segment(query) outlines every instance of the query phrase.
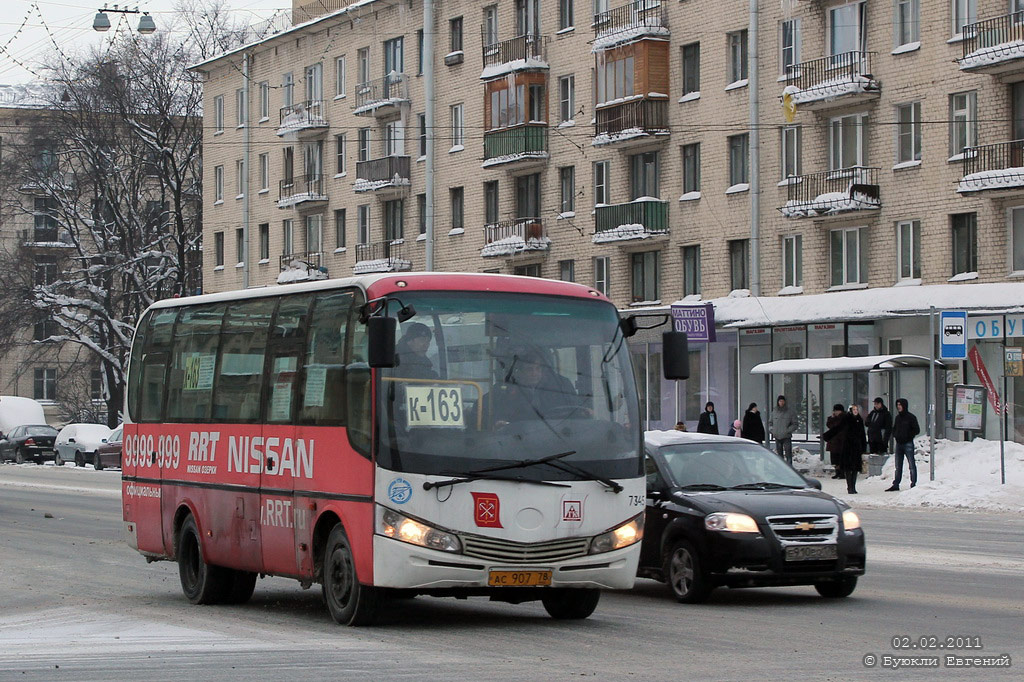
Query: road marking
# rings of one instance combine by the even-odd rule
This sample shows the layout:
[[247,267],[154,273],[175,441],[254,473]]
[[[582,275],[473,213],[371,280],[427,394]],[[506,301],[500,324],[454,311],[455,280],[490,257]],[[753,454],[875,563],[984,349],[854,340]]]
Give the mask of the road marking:
[[23,488],[42,489],[58,491],[91,494],[106,497],[110,497],[121,498],[121,489],[113,489],[77,486],[70,486],[31,482],[25,481],[18,481],[4,480],[0,479],[0,486]]

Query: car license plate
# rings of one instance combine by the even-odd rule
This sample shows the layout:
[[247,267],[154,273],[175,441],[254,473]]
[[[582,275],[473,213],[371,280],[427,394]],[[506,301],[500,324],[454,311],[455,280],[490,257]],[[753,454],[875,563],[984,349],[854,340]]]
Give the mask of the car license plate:
[[498,571],[490,571],[488,582],[489,586],[506,587],[550,586],[551,583],[552,571],[545,570],[537,571]]
[[785,561],[791,561],[824,560],[833,560],[837,559],[837,547],[834,543],[824,545],[794,546],[789,546],[785,548]]

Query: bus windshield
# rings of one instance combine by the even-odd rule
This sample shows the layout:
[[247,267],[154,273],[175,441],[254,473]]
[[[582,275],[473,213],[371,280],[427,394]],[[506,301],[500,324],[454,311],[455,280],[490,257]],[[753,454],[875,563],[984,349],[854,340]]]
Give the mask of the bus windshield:
[[545,463],[502,472],[529,480],[579,480],[581,468],[597,477],[632,478],[642,474],[640,421],[637,412],[636,385],[616,310],[608,302],[523,294],[456,292],[409,292],[388,310],[396,313],[402,304],[415,307],[416,316],[400,325],[397,344],[398,366],[378,373],[378,464],[386,469],[421,474],[454,475],[572,451],[560,461],[575,465],[575,473]]

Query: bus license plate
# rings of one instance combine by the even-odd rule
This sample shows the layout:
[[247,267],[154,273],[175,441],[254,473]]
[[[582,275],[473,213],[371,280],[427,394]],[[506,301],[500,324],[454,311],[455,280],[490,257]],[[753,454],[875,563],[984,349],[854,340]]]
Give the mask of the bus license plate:
[[825,545],[803,546],[789,546],[785,548],[785,561],[791,561],[824,560],[833,560],[837,559],[837,545],[833,544]]
[[490,571],[488,582],[489,586],[502,587],[520,587],[543,586],[550,586],[551,583],[552,571]]

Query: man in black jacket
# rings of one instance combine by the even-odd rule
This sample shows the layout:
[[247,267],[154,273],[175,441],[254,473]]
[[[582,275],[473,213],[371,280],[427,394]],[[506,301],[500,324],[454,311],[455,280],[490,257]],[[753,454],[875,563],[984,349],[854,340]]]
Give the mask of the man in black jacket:
[[892,429],[892,417],[881,397],[875,397],[873,410],[867,416],[867,428],[869,452],[873,454],[881,454],[886,452]]
[[909,412],[907,399],[900,398],[896,400],[897,414],[893,421],[892,433],[895,441],[895,477],[892,485],[886,492],[899,491],[902,478],[904,457],[907,459],[910,472],[911,488],[916,487],[917,475],[917,469],[914,454],[914,437],[920,433],[919,423],[915,415]]

